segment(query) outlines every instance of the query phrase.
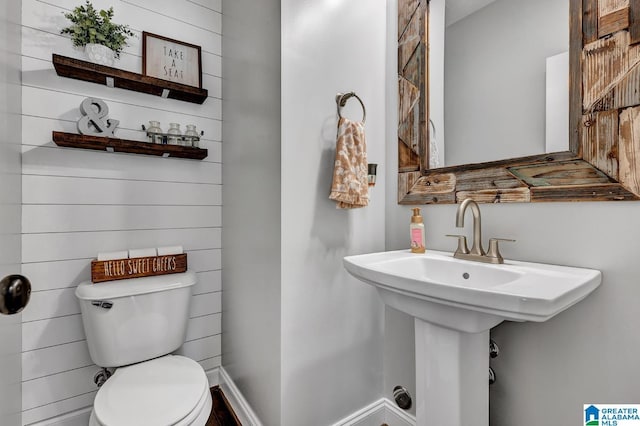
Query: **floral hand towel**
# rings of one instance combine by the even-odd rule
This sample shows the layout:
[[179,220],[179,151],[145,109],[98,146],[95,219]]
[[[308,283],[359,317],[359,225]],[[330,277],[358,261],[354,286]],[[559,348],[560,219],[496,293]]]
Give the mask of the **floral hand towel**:
[[338,123],[338,129],[333,177],[333,181],[329,198],[336,201],[338,209],[345,209],[365,207],[369,204],[368,187],[368,168],[364,127],[363,122],[354,122],[341,117]]

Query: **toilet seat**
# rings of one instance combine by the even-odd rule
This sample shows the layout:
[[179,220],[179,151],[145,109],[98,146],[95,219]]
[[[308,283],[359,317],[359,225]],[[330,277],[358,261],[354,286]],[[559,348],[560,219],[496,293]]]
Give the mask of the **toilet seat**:
[[212,404],[207,378],[201,366],[191,359],[181,356],[168,355],[156,359],[118,369],[110,379],[99,389],[94,402],[94,409],[91,416],[93,424],[107,426],[138,426],[144,424],[162,426],[204,425],[209,416]]

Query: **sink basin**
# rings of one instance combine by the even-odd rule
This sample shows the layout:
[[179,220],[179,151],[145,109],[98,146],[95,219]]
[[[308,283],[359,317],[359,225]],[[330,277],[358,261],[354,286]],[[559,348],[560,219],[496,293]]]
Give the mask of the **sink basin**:
[[504,264],[496,265],[475,262],[453,258],[452,253],[432,251],[422,254],[414,254],[407,250],[344,257],[344,266],[353,276],[375,287],[386,304],[415,317],[416,365],[416,425],[465,426],[469,425],[488,426],[488,406],[489,330],[505,320],[543,322],[577,303],[598,287],[601,282],[601,273],[595,270],[506,260]]
[[[430,251],[424,254],[415,254],[405,250],[344,257],[345,268],[355,277],[377,287],[385,302],[397,309],[429,322],[468,332],[478,332],[492,327],[504,320],[519,321],[545,321],[581,300],[594,290],[601,283],[601,273],[595,270],[506,260],[502,265],[486,264],[456,259],[448,252]],[[478,324],[471,323],[475,319]]]

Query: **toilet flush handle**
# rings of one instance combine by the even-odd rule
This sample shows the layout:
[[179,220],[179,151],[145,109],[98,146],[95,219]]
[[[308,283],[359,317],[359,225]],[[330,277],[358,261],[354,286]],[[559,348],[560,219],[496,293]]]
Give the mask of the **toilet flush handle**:
[[93,306],[100,307],[107,310],[112,308],[113,304],[113,302],[107,301],[93,300],[95,301],[91,301],[91,303]]

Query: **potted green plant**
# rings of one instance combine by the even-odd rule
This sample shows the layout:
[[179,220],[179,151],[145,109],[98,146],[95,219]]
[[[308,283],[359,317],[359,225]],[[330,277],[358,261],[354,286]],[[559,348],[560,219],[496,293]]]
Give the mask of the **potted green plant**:
[[90,61],[103,65],[112,66],[115,58],[119,58],[120,53],[127,44],[127,38],[134,35],[128,25],[115,24],[112,20],[114,15],[113,6],[106,10],[97,11],[89,0],[85,4],[74,8],[72,12],[63,14],[73,24],[61,30],[61,34],[69,34],[75,47],[84,47],[85,53]]

